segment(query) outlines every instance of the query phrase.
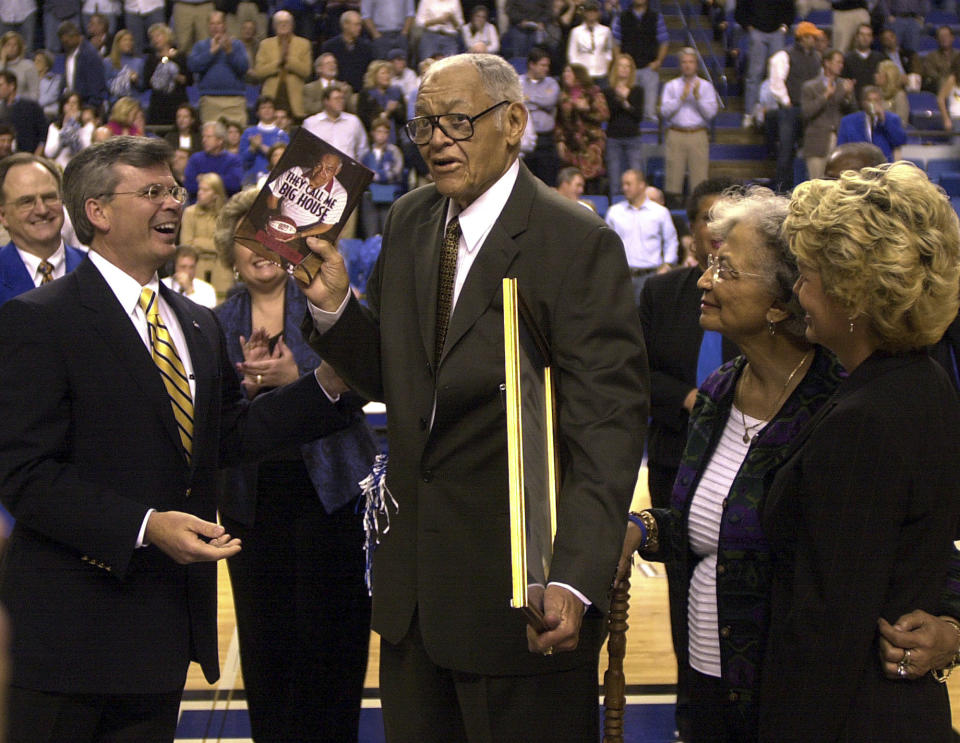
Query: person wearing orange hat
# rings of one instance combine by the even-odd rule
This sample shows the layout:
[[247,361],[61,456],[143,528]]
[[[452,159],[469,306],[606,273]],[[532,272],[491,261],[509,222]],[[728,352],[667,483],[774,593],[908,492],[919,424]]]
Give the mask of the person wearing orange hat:
[[797,25],[795,32],[795,42],[793,46],[771,56],[768,65],[771,92],[778,102],[778,112],[779,147],[775,182],[778,190],[787,191],[793,187],[793,164],[796,147],[801,138],[802,131],[801,126],[802,121],[800,109],[803,84],[819,76],[821,71],[821,59],[816,44],[825,34],[811,22],[803,21]]

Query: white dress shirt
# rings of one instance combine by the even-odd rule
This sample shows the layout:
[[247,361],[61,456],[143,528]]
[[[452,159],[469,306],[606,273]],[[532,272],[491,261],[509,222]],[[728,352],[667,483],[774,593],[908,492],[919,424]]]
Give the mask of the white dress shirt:
[[369,149],[367,134],[362,123],[358,117],[347,112],[341,113],[337,119],[331,119],[324,110],[305,119],[302,127],[354,159],[359,161]]
[[169,288],[196,303],[212,309],[216,306],[217,302],[216,289],[210,284],[202,280],[194,278],[193,282],[192,291],[188,293],[176,282],[172,276],[162,279],[162,282]]
[[[39,269],[41,262],[45,259],[17,248],[18,253],[33,281],[35,285],[39,287],[43,281],[44,275]],[[54,280],[62,277],[66,274],[66,255],[63,241],[62,240],[55,252],[45,260],[54,266],[52,276]]]
[[[159,314],[179,355],[188,379],[191,396],[195,400],[196,392],[196,382],[190,354],[180,323],[174,311],[163,299],[159,291],[159,282],[156,272],[144,287],[138,281],[95,251],[90,251],[88,255],[109,286],[143,342],[148,354],[152,357],[147,319],[139,304],[142,288],[150,288],[156,293]],[[144,539],[148,519],[155,509],[150,508],[145,513],[136,543],[137,548],[147,546]]]
[[613,54],[613,39],[610,27],[599,24],[595,24],[592,28],[585,23],[571,29],[568,43],[567,56],[569,63],[578,63],[584,66],[592,77],[605,77],[608,73]]

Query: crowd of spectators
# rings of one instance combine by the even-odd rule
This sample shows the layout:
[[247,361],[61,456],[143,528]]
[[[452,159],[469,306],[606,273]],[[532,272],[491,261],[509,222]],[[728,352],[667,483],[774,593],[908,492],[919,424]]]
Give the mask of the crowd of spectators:
[[[664,150],[664,189],[667,206],[677,207],[708,175],[710,133],[722,102],[700,54],[706,47],[678,49],[665,70],[671,40],[658,0],[505,0],[488,6],[473,0],[355,0],[298,7],[268,0],[226,3],[227,13],[184,0],[163,4],[155,0],[122,3],[90,0],[17,0],[0,10],[0,124],[13,128],[13,150],[47,155],[63,167],[83,147],[118,133],[165,137],[177,151],[177,169],[194,202],[201,173],[217,173],[227,198],[243,186],[260,184],[300,125],[373,169],[382,194],[397,194],[427,178],[427,169],[403,125],[412,117],[420,75],[436,58],[463,51],[495,53],[508,57],[521,74],[529,120],[522,152],[529,169],[553,187],[562,167],[577,168],[586,194],[624,199],[623,178],[628,170],[647,178],[643,132],[659,128]],[[949,24],[927,34],[923,18],[943,0],[704,0],[703,8],[728,59],[739,66],[744,128],[765,127],[777,165],[772,185],[783,191],[793,186],[796,155],[801,153],[811,176],[820,172],[838,137],[868,140],[895,156],[909,115],[907,92],[921,89],[937,94],[945,130],[960,120],[960,56]],[[368,196],[341,236],[369,236],[381,227],[388,202]],[[825,29],[798,19],[817,9],[832,10],[832,26]]]

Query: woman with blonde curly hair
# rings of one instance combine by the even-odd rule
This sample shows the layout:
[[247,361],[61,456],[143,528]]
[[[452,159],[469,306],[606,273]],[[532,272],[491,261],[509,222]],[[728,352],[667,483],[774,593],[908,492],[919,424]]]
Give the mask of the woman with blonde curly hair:
[[[920,667],[909,646],[890,659],[877,656],[887,623],[902,624],[906,612],[916,607],[932,615],[942,613],[941,592],[948,578],[960,507],[956,464],[960,459],[960,404],[945,372],[926,352],[957,315],[960,274],[960,227],[946,196],[914,164],[901,162],[845,173],[836,181],[810,181],[795,188],[783,230],[801,271],[794,289],[806,314],[807,339],[831,349],[849,374],[834,396],[792,446],[766,497],[761,520],[773,561],[769,634],[761,679],[761,741],[950,741],[950,710],[946,687]],[[954,654],[960,641],[960,625],[952,626]]]
[[891,111],[900,117],[902,121],[907,121],[909,117],[909,103],[904,87],[904,77],[895,63],[889,59],[885,59],[879,63],[875,75],[875,85],[880,89],[886,110]]

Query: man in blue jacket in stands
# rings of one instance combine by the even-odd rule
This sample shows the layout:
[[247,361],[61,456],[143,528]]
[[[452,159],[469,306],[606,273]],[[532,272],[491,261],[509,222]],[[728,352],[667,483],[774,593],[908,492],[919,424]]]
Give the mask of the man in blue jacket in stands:
[[199,108],[200,120],[205,123],[222,117],[246,127],[248,120],[245,95],[246,90],[244,77],[249,67],[249,61],[245,47],[239,40],[233,39],[227,31],[225,13],[218,11],[210,13],[208,24],[209,38],[196,42],[188,55],[188,67],[193,74],[200,95]]
[[900,116],[885,109],[881,91],[876,86],[866,86],[861,93],[861,111],[842,117],[837,134],[837,146],[852,142],[866,142],[874,144],[882,150],[888,161],[894,161],[894,151],[906,143],[907,137]]

